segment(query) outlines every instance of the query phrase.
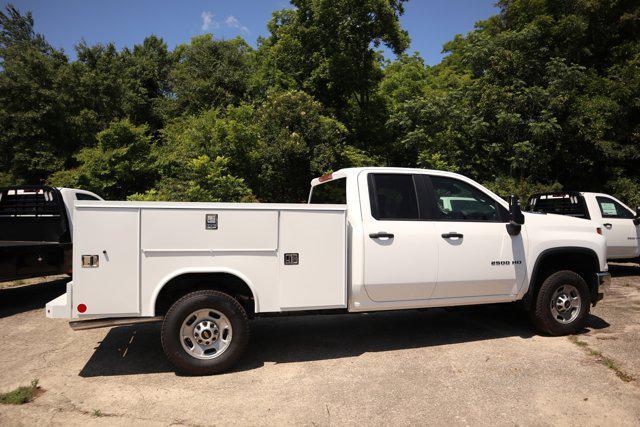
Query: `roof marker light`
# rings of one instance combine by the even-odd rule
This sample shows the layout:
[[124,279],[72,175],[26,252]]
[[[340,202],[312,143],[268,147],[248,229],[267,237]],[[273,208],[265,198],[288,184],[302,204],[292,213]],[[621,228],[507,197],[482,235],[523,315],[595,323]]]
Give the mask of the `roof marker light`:
[[332,173],[329,173],[324,175],[319,178],[319,182],[323,182],[328,181],[332,179],[333,179],[333,177]]

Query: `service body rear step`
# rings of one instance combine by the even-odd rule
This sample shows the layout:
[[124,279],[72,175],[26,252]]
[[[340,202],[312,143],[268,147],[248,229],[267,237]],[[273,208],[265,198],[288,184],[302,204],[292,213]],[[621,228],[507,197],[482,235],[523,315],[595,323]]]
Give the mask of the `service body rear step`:
[[46,305],[45,309],[45,313],[47,318],[59,319],[68,319],[72,317],[72,282],[68,282],[66,286],[66,293],[59,296],[53,300],[49,301]]

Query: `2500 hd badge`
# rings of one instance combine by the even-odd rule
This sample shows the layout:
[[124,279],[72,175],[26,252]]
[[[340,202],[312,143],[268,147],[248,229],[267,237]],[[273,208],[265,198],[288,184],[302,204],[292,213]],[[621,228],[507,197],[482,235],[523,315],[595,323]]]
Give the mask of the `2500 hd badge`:
[[491,264],[493,266],[500,266],[517,265],[522,264],[522,261],[520,260],[516,260],[510,261],[506,260],[504,261],[492,261]]

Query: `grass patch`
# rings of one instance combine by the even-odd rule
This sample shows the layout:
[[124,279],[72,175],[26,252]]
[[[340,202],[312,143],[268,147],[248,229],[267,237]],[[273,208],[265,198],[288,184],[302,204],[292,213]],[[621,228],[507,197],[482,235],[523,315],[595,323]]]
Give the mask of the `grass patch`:
[[586,353],[595,358],[596,362],[606,367],[614,372],[618,378],[625,382],[632,382],[635,378],[631,375],[623,371],[616,362],[612,359],[604,355],[600,351],[593,349],[589,346],[587,342],[581,340],[576,336],[570,336],[569,339],[575,344],[579,347],[583,348]]
[[97,417],[102,417],[102,413],[100,409],[94,409],[92,412],[92,416]]
[[571,336],[570,339],[575,344],[578,346],[583,348],[588,346],[587,342],[581,341],[576,337],[574,336]]
[[0,394],[0,403],[5,404],[24,404],[32,401],[36,396],[41,389],[38,385],[38,379],[34,379],[29,386],[22,386],[15,389],[11,391],[6,393]]

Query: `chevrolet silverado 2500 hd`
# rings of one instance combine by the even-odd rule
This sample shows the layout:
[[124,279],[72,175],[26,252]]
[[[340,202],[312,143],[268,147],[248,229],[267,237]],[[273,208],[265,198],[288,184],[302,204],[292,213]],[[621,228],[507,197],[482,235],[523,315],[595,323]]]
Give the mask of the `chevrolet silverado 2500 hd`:
[[531,196],[525,210],[536,212],[553,213],[591,220],[602,226],[607,243],[607,256],[609,260],[632,260],[637,262],[640,255],[640,206],[634,211],[619,200],[612,196],[607,194],[588,192],[562,192],[558,193],[542,193]]
[[341,170],[313,180],[308,204],[257,204],[76,201],[73,249],[74,280],[67,285],[67,292],[46,305],[47,317],[72,319],[71,326],[76,329],[162,320],[161,339],[165,353],[181,372],[205,374],[226,370],[239,358],[248,342],[249,318],[285,312],[359,312],[523,301],[538,328],[552,335],[570,334],[581,329],[591,306],[599,300],[608,284],[605,238],[594,222],[558,215],[522,213],[514,197],[509,204],[474,181],[458,174],[431,170],[392,168],[359,168]]
[[42,186],[17,186],[0,188],[0,282],[49,275],[66,274],[71,272],[72,236],[72,226],[73,204],[75,200],[102,200],[97,195],[83,190]]

